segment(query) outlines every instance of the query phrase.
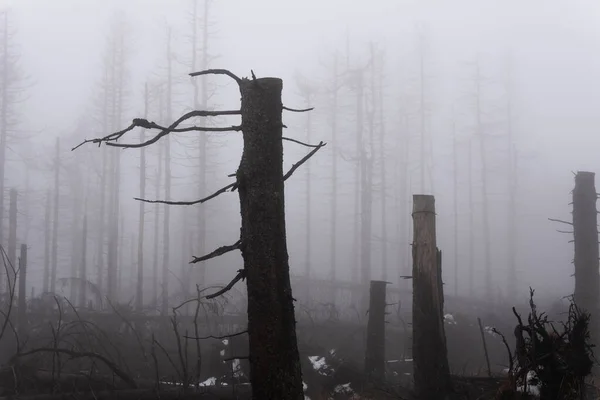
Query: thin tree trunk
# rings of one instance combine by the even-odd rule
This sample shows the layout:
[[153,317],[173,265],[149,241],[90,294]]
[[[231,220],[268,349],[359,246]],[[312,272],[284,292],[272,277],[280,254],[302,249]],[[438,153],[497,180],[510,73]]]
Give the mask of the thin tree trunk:
[[250,378],[254,399],[304,400],[299,354],[297,344],[294,309],[289,271],[284,204],[282,121],[282,80],[275,78],[263,78],[258,80],[242,81],[240,85],[244,148],[242,158],[237,174],[242,221],[241,230],[241,250],[244,261],[244,269],[247,280]]
[[17,243],[17,204],[18,194],[16,188],[11,188],[9,198],[9,227],[8,244],[7,255],[10,263],[14,271],[8,271],[8,293],[12,292],[17,293],[15,286],[16,272],[19,268],[16,255]]
[[[138,231],[137,277],[136,294],[136,307],[140,312],[143,308],[144,304],[143,298],[144,266],[144,234],[145,212],[145,201],[140,201],[139,208]],[[146,195],[146,152],[145,147],[142,146],[140,156],[140,178],[139,182],[140,188],[140,198],[144,199]],[[145,91],[144,118],[148,118],[148,104],[149,100],[148,85],[146,82],[145,87]],[[140,129],[140,143],[145,142],[145,131]]]
[[458,296],[458,287],[459,283],[458,272],[458,200],[458,157],[457,150],[458,148],[457,143],[456,124],[453,122],[453,208],[454,206],[453,215],[454,219],[453,224],[453,241],[454,271],[454,296]]
[[82,280],[82,284],[79,293],[79,307],[86,307],[87,291],[87,227],[87,210],[84,214],[83,219],[82,237],[81,252],[80,279]]
[[[169,253],[170,247],[170,206],[165,203],[164,210],[163,245],[162,287],[162,294],[161,315],[167,315],[168,311],[169,290],[168,287],[168,276],[170,257]],[[167,121],[171,122],[172,92],[172,72],[171,49],[171,28],[169,28],[167,42],[168,71],[166,93],[166,115]],[[170,134],[164,138],[165,154],[165,200],[169,201],[171,196],[171,165]]]
[[26,290],[27,268],[27,245],[22,243],[20,248],[19,267],[19,279],[18,302],[18,315],[17,328],[19,334],[25,334],[27,327],[26,308]]
[[[159,292],[158,288],[159,282],[159,249],[160,211],[161,205],[156,203],[155,207],[154,230],[154,239],[153,270],[153,307],[157,309],[158,305]],[[160,193],[162,177],[163,159],[163,145],[158,145],[157,165],[158,164],[157,170],[155,192],[155,197],[160,198]],[[163,121],[163,97],[161,92],[159,96],[159,120]]]
[[381,383],[385,377],[385,337],[386,293],[386,285],[389,283],[385,281],[370,281],[370,292],[369,311],[367,329],[366,354],[365,357],[365,373],[376,382]]
[[56,141],[55,168],[54,186],[54,202],[52,234],[52,251],[50,287],[50,292],[55,294],[57,275],[58,249],[58,238],[59,216],[59,192],[60,188],[59,184],[60,168],[60,142],[58,137]]
[[51,235],[50,231],[51,221],[51,189],[48,187],[46,195],[44,223],[44,264],[42,289],[42,293],[48,293],[50,274],[50,251]]
[[387,187],[386,162],[386,151],[385,139],[386,133],[384,111],[384,93],[383,89],[385,86],[382,64],[383,66],[383,56],[380,57],[382,62],[380,66],[379,77],[378,99],[380,128],[380,165],[381,187],[381,224],[382,246],[381,260],[382,264],[382,278],[385,282],[388,278],[388,236],[387,221],[389,216],[387,214]]
[[473,138],[470,138],[468,142],[468,188],[469,216],[469,294],[472,298],[475,295],[474,290],[474,251],[475,229],[474,222],[474,211],[473,182],[473,163],[472,156],[473,152],[472,145]]
[[[8,12],[4,12],[4,27],[2,49],[2,70],[0,86],[0,95],[2,98],[0,102],[0,242],[3,242],[4,234],[4,199],[6,168],[6,154],[8,134],[8,112],[9,94],[8,90],[9,68],[9,49]],[[0,289],[2,286],[3,275],[0,274]]]
[[[331,117],[332,119],[331,132],[332,136],[331,140],[332,146],[331,153],[332,161],[331,208],[330,212],[331,216],[330,256],[330,279],[335,282],[337,277],[337,214],[338,188],[337,147],[336,143],[337,137],[337,119],[338,97],[338,53],[334,54],[334,65],[332,111]],[[335,304],[335,293],[333,293],[333,299]]]
[[[311,223],[312,218],[311,207],[312,194],[310,161],[305,164],[305,169],[306,173],[305,178],[306,201],[305,216],[306,220],[305,233],[305,275],[306,281],[305,290],[306,302],[309,303],[311,298],[310,295],[311,263],[312,249],[311,244],[312,240],[312,227]],[[308,112],[306,116],[306,142],[311,144],[312,113]],[[308,86],[304,95],[307,108],[310,107],[312,96],[311,90]]]

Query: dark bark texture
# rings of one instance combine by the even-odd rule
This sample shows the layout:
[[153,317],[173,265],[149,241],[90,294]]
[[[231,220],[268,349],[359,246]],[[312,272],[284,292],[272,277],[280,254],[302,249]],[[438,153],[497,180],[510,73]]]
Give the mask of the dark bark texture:
[[436,246],[435,201],[434,196],[424,195],[413,195],[413,219],[414,223],[413,258],[413,356],[415,391],[420,399],[444,399],[452,392],[445,334],[443,322],[443,293],[441,285],[441,255]]
[[574,299],[576,304],[583,310],[592,314],[592,322],[590,327],[593,343],[597,340],[597,324],[594,320],[597,314],[599,295],[599,253],[597,223],[597,211],[596,204],[597,196],[595,186],[595,174],[591,172],[579,172],[575,176],[575,187],[573,191],[573,215],[574,249],[575,282]]
[[370,281],[370,298],[367,331],[366,353],[365,358],[365,371],[368,376],[375,380],[383,380],[385,376],[385,318],[386,296],[386,288],[387,282],[383,281]]
[[282,81],[277,78],[263,78],[251,80],[242,80],[240,84],[244,147],[241,161],[237,174],[238,189],[241,208],[241,249],[248,292],[248,320],[250,375],[253,399],[260,400],[272,399],[285,400],[304,399],[299,356],[295,329],[296,325],[290,281],[286,234],[284,201],[282,123]]

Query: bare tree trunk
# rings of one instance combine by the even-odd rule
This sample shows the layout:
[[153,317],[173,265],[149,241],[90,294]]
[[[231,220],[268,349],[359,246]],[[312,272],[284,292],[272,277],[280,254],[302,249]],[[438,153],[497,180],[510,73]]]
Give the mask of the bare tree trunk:
[[476,115],[477,133],[479,141],[479,150],[481,166],[481,190],[482,210],[483,230],[482,234],[484,257],[485,287],[486,293],[494,299],[493,292],[492,275],[491,246],[488,199],[487,182],[488,171],[487,170],[487,157],[485,143],[485,134],[483,130],[481,100],[481,78],[479,62],[477,63],[476,82],[477,87],[476,98]]
[[15,272],[9,271],[8,276],[8,283],[7,281],[8,288],[7,292],[9,293],[13,291],[18,292],[14,288],[16,278],[15,273],[18,269],[18,265],[16,256],[17,240],[17,202],[18,194],[16,188],[11,188],[9,198],[9,227],[8,244],[7,255],[11,265],[14,268]]
[[437,248],[436,239],[435,200],[433,196],[427,195],[413,195],[413,218],[414,224],[413,245],[413,350],[414,378],[415,390],[420,399],[445,399],[451,391],[452,387],[447,356],[447,351],[443,320],[443,290],[441,284],[440,254]]
[[453,241],[454,271],[454,296],[458,296],[458,287],[459,283],[458,272],[458,200],[458,156],[457,152],[458,148],[457,143],[456,125],[453,121],[453,208],[453,215],[454,219],[453,224]]
[[244,261],[244,269],[247,280],[250,377],[253,399],[304,400],[300,363],[296,335],[294,309],[289,272],[284,204],[282,125],[282,80],[275,78],[254,79],[240,82],[244,150],[237,174],[242,221],[241,230],[241,250]]
[[[9,91],[7,90],[9,81],[9,40],[8,17],[8,12],[4,12],[4,27],[2,49],[0,60],[2,60],[2,70],[0,86],[0,94],[1,98],[0,105],[0,242],[3,242],[4,234],[4,209],[5,205],[4,200],[5,181],[6,171],[6,154],[8,134],[9,117],[8,113]],[[2,286],[2,274],[0,274],[0,289]]]
[[[168,311],[169,290],[168,286],[169,282],[168,276],[170,257],[169,253],[170,245],[170,206],[165,203],[164,210],[163,245],[162,288],[162,294],[161,315],[167,315]],[[166,92],[166,115],[167,121],[171,122],[172,92],[172,72],[171,49],[171,38],[172,32],[170,27],[168,30],[167,54],[168,58],[168,72]],[[169,202],[171,195],[171,164],[170,135],[164,138],[165,154],[165,200]]]
[[80,278],[82,281],[82,283],[79,294],[79,307],[86,307],[87,291],[87,228],[87,210],[84,214],[83,219],[82,237],[81,252]]
[[386,156],[386,135],[384,111],[384,89],[385,85],[383,73],[383,55],[380,56],[381,61],[379,73],[378,102],[380,129],[380,157],[381,199],[381,227],[382,251],[381,255],[382,269],[382,278],[384,281],[388,279],[388,235],[387,222],[388,218],[387,209],[387,195]]
[[51,220],[51,191],[48,187],[46,195],[44,223],[44,264],[42,290],[42,294],[48,292],[50,275],[50,248],[51,236],[50,232]]
[[[331,129],[332,139],[331,137],[332,148],[331,152],[332,160],[331,208],[330,212],[331,216],[330,257],[330,279],[335,282],[337,277],[337,205],[338,187],[337,148],[336,144],[337,132],[337,127],[338,89],[338,54],[335,52],[334,59],[333,90],[331,122]],[[335,293],[332,293],[333,297],[333,301],[335,304]]]
[[369,315],[368,317],[366,350],[365,361],[365,373],[372,379],[378,382],[382,382],[385,378],[385,330],[386,286],[388,282],[384,281],[370,281],[370,288]]
[[19,280],[18,303],[18,321],[17,325],[18,333],[22,334],[26,332],[27,327],[26,308],[26,288],[27,266],[27,245],[22,243],[20,248],[19,267]]
[[[159,249],[160,211],[161,205],[156,203],[155,207],[154,230],[154,239],[153,272],[153,307],[157,309],[158,305],[159,291],[158,287],[159,283]],[[158,145],[157,165],[157,170],[155,192],[155,197],[159,199],[161,187],[163,162],[163,145]],[[159,95],[159,120],[163,120],[163,98],[162,91]]]
[[508,163],[508,187],[509,191],[508,212],[507,237],[508,244],[507,248],[508,262],[508,278],[507,280],[508,294],[509,299],[514,299],[517,295],[517,247],[518,235],[516,215],[517,203],[516,204],[518,182],[517,155],[513,137],[512,114],[512,105],[511,96],[512,94],[510,70],[509,71],[507,97],[507,125]]
[[[595,174],[591,172],[578,171],[575,177],[575,187],[573,191],[573,213],[574,251],[575,280],[574,299],[578,306],[593,316],[597,315],[599,295],[599,255],[597,221],[597,210],[596,206],[597,194],[595,187]],[[592,317],[592,325],[590,329],[593,341],[596,345],[598,338],[598,323]]]
[[59,198],[60,182],[59,178],[60,174],[60,142],[58,137],[56,141],[55,168],[54,191],[54,202],[52,234],[52,251],[50,287],[50,292],[54,294],[56,286],[57,274],[58,250],[58,237],[59,215]]
[[[145,212],[145,202],[141,200],[139,205],[138,234],[137,274],[136,297],[136,307],[138,311],[142,311],[144,304],[143,297],[144,265],[144,234]],[[140,178],[139,182],[140,188],[140,198],[144,199],[146,194],[146,152],[145,147],[142,147],[140,155]],[[145,87],[145,91],[144,118],[148,118],[148,104],[149,100],[148,85],[146,82]],[[144,142],[145,138],[145,131],[140,129],[140,143]]]
[[473,213],[474,211],[473,182],[473,169],[472,156],[473,152],[472,145],[473,138],[470,138],[468,142],[468,188],[469,216],[469,294],[472,298],[474,294],[474,246],[475,234],[474,217]]

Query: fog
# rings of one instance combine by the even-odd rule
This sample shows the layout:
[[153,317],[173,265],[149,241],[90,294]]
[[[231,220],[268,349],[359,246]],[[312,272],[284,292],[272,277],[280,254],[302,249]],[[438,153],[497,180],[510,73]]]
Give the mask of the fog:
[[[402,286],[400,275],[410,275],[411,208],[412,194],[433,194],[436,198],[438,245],[444,254],[443,275],[447,294],[506,299],[511,252],[516,257],[517,293],[526,300],[529,285],[542,294],[558,299],[573,292],[572,236],[556,232],[568,228],[547,218],[570,220],[573,171],[600,171],[600,52],[600,6],[592,1],[373,1],[369,2],[325,1],[226,0],[209,2],[207,54],[203,51],[204,1],[198,1],[197,20],[193,20],[194,1],[174,0],[80,1],[0,0],[0,36],[8,46],[9,81],[3,80],[7,110],[2,242],[8,237],[9,189],[16,188],[19,192],[17,242],[29,245],[27,290],[42,291],[44,266],[49,264],[45,218],[48,193],[54,202],[55,139],[60,137],[59,213],[56,280],[78,276],[83,214],[88,217],[87,280],[97,284],[99,266],[106,280],[107,243],[111,234],[107,209],[101,211],[103,153],[121,153],[118,197],[118,300],[126,303],[135,297],[139,235],[140,149],[118,149],[87,144],[71,152],[82,140],[105,136],[128,126],[133,118],[144,117],[144,86],[147,82],[151,93],[147,119],[166,126],[194,106],[194,78],[207,94],[209,109],[238,110],[239,90],[227,77],[190,78],[188,74],[205,66],[228,69],[239,76],[282,77],[284,105],[295,108],[316,107],[309,113],[284,113],[284,136],[311,143],[328,143],[286,182],[287,239],[292,274],[303,275],[309,264],[311,277],[331,278],[331,252],[335,252],[336,279],[357,280],[361,245],[357,238],[356,177],[356,92],[344,78],[345,71],[365,67],[366,108],[361,145],[372,159],[371,277]],[[201,205],[170,207],[168,273],[170,294],[201,283],[188,270],[205,268],[205,286],[227,284],[243,264],[239,252],[232,252],[203,264],[188,264],[191,259],[239,239],[239,202],[237,192],[227,192]],[[171,135],[171,200],[194,200],[208,195],[231,182],[241,156],[241,133],[188,132]],[[145,204],[144,269],[145,302],[150,303],[155,262],[162,280],[164,205]],[[108,113],[102,109],[112,60],[122,60],[114,45],[123,42],[121,101]],[[156,188],[160,142],[146,149],[146,199],[165,199],[164,181]],[[285,171],[310,150],[287,140],[284,144]],[[490,265],[493,294],[485,286],[485,206],[489,220]],[[331,232],[333,157],[337,163],[336,232]],[[205,188],[200,177],[200,134],[207,138]],[[170,69],[172,85],[171,107],[154,89],[167,83]],[[331,106],[336,56],[340,87],[336,110]],[[237,125],[235,117],[206,119],[209,126]],[[514,227],[510,228],[510,183],[515,183]],[[198,220],[205,218],[206,245],[198,245]],[[138,143],[140,132],[138,128],[123,136],[123,142]],[[372,128],[367,120],[373,99],[376,103]],[[193,67],[192,35],[196,29],[196,63]],[[159,212],[158,241],[155,237],[156,208]],[[56,283],[57,290],[68,294],[68,285]],[[99,227],[102,217],[107,225],[102,234]],[[3,43],[0,60],[8,57]],[[301,88],[310,88],[309,102]],[[482,156],[479,136],[485,136]],[[456,225],[454,193],[457,187]],[[470,174],[468,148],[472,149]]]

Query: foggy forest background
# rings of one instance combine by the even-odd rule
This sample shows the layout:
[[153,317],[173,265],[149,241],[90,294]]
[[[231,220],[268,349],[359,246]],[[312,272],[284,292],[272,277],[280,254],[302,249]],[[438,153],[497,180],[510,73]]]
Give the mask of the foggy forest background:
[[[286,136],[309,143],[329,143],[286,183],[286,211],[291,273],[326,279],[359,280],[360,253],[370,246],[371,277],[403,285],[401,275],[410,275],[411,194],[423,193],[436,195],[439,247],[444,253],[444,290],[450,295],[488,297],[499,301],[517,293],[524,298],[530,285],[554,297],[572,293],[572,245],[549,218],[568,219],[574,170],[598,171],[600,164],[600,32],[597,27],[600,6],[590,1],[373,1],[369,2],[244,0],[196,1],[172,0],[82,1],[0,0],[0,89],[4,154],[2,238],[7,238],[9,189],[18,189],[18,242],[29,245],[28,290],[42,291],[45,265],[52,268],[56,251],[56,290],[69,292],[64,279],[77,276],[83,219],[87,216],[87,279],[97,283],[100,265],[105,285],[108,258],[118,259],[118,298],[126,303],[135,296],[139,238],[140,150],[87,146],[70,151],[83,140],[106,135],[129,126],[133,118],[145,116],[145,87],[148,94],[147,119],[165,125],[205,102],[208,109],[237,109],[240,100],[237,86],[225,78],[190,79],[188,73],[207,68],[226,68],[241,76],[277,76],[284,80],[283,103],[294,108],[316,107],[310,114],[285,113]],[[145,204],[143,250],[145,299],[150,303],[155,269],[160,283],[166,266],[170,293],[191,289],[205,269],[205,285],[227,283],[243,263],[237,253],[210,260],[203,266],[188,264],[192,258],[232,242],[239,234],[239,206],[235,192],[201,205],[169,207],[167,224],[165,205]],[[230,183],[241,153],[241,133],[171,133],[169,161],[165,161],[166,141],[145,149],[146,199],[196,200]],[[367,184],[372,197],[370,241],[361,236],[360,188]],[[284,142],[285,170],[304,155],[307,148]],[[357,183],[357,169],[372,159],[370,179]],[[364,90],[363,124],[358,126],[357,92]],[[366,69],[361,87],[349,75],[358,68]],[[206,121],[217,126],[234,125],[235,119],[219,118]],[[59,167],[58,212],[55,216],[57,159]],[[205,244],[199,243],[200,220],[205,221]],[[126,141],[138,141],[142,132],[134,130]],[[206,157],[201,157],[202,137],[206,138]],[[511,267],[517,273],[511,283]]]

